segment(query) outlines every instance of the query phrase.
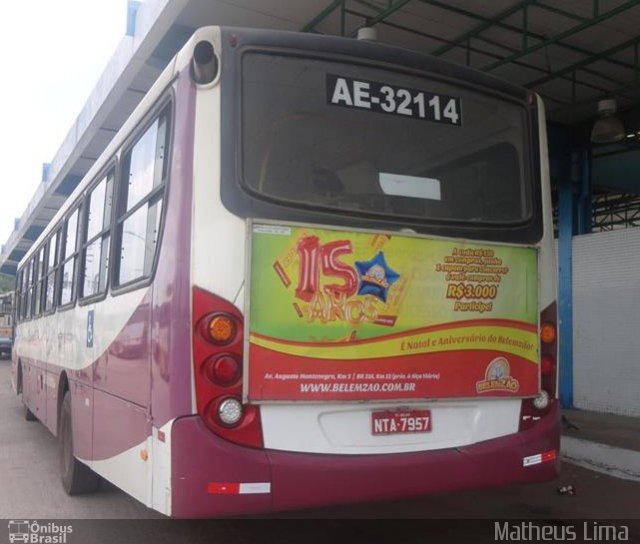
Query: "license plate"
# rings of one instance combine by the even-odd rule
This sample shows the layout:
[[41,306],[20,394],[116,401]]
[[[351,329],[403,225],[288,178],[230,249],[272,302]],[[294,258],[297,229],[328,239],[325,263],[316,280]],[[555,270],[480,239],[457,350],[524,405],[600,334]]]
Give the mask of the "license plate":
[[420,433],[431,432],[432,428],[431,414],[430,410],[388,410],[372,412],[372,420],[371,427],[373,435],[379,435],[409,433]]

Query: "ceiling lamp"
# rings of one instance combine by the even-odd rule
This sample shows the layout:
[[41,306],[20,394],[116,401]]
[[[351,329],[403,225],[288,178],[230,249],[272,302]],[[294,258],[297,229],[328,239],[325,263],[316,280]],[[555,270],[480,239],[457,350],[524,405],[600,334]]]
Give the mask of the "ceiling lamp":
[[616,101],[612,98],[598,101],[598,117],[595,122],[591,134],[591,142],[596,143],[612,143],[622,140],[625,136],[624,126],[620,120],[614,115],[616,111]]

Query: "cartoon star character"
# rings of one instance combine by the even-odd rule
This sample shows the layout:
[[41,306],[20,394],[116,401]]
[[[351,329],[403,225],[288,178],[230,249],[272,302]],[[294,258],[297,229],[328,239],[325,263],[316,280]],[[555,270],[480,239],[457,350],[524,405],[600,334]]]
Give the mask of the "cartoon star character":
[[356,261],[355,264],[360,276],[358,295],[365,295],[370,294],[380,299],[381,301],[386,302],[389,288],[394,283],[400,278],[400,275],[390,268],[384,259],[384,254],[381,250],[374,258],[368,261]]

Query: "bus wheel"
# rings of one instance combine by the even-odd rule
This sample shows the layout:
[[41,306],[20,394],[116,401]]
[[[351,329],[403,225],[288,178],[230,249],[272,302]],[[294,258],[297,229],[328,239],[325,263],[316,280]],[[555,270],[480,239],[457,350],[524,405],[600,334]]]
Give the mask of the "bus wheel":
[[67,494],[71,495],[94,492],[97,488],[99,483],[99,476],[88,467],[76,459],[73,452],[72,420],[71,403],[71,396],[68,390],[64,396],[61,407],[60,414],[59,440],[60,462],[61,478],[63,486]]
[[35,421],[37,420],[36,416],[32,413],[26,405],[27,404],[23,404],[24,415],[24,419],[27,421]]

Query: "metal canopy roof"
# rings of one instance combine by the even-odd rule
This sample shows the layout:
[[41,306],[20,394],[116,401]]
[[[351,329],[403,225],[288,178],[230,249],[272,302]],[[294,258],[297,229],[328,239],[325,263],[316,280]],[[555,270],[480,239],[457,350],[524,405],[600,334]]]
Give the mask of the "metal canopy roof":
[[606,97],[616,97],[620,111],[640,102],[638,49],[640,21],[640,0],[489,0],[485,2],[474,0],[331,0],[282,1],[246,0],[210,2],[203,0],[188,1],[175,22],[191,29],[207,21],[250,26],[264,26],[355,37],[357,29],[363,26],[376,26],[380,41],[410,48],[484,71],[539,92],[546,100],[549,118],[564,123],[575,123],[595,116],[597,100]]
[[[14,273],[19,260],[103,150],[173,55],[180,49],[195,28],[209,24],[260,27],[352,36],[363,26],[376,26],[379,41],[424,52],[492,74],[536,91],[545,99],[549,120],[574,126],[591,122],[595,118],[597,101],[606,97],[616,98],[628,132],[640,131],[640,63],[639,56],[640,0],[487,0],[483,3],[474,0],[147,0],[142,4],[130,1],[127,33],[53,160],[47,176],[30,202],[0,254],[0,272]],[[624,146],[637,146],[636,138],[623,141]]]

